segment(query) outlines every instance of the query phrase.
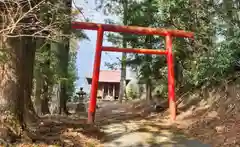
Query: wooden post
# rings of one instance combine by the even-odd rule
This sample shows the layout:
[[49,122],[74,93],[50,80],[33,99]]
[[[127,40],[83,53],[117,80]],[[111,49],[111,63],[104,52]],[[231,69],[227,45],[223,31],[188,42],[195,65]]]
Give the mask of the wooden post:
[[104,99],[104,82],[102,85],[102,99]]
[[168,72],[168,92],[169,104],[169,108],[171,116],[171,118],[174,122],[176,119],[176,103],[175,96],[174,79],[174,65],[172,49],[172,37],[171,35],[167,35],[166,38],[166,47],[168,52],[167,56]]
[[88,122],[89,124],[93,124],[95,119],[96,104],[97,100],[97,96],[98,84],[100,68],[101,60],[102,46],[103,38],[103,34],[104,32],[102,26],[99,26],[98,32],[97,35],[97,40],[95,54],[95,59],[94,64],[92,77],[91,92],[89,105],[88,116]]
[[113,84],[113,94],[114,100],[116,95],[115,92],[115,84]]
[[109,86],[110,88],[109,83],[107,87],[108,87],[108,97],[110,95]]

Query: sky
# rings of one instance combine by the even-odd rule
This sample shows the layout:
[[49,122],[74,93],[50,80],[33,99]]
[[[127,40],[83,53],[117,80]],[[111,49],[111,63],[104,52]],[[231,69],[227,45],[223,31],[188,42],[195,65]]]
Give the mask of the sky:
[[[93,67],[94,58],[96,42],[97,32],[95,31],[85,31],[90,40],[83,40],[78,43],[79,49],[78,47],[77,62],[78,75],[79,79],[76,84],[77,84],[77,88],[82,87],[84,87],[84,90],[87,91],[89,90],[89,85],[87,85],[87,82],[85,78],[87,75],[91,75]],[[75,0],[75,5],[83,7],[83,12],[85,17],[90,18],[91,22],[98,23],[104,23],[104,19],[109,18],[116,20],[118,19],[115,17],[110,16],[106,16],[101,13],[94,10],[95,6],[95,0],[88,0],[87,4],[84,0]],[[116,59],[121,57],[121,53],[106,52],[102,52],[101,66],[100,68],[101,70],[105,70],[109,69],[103,64],[107,62],[113,63],[118,61],[118,59]],[[112,44],[111,43],[106,41],[106,36],[104,39],[103,45],[108,46],[112,46]],[[127,77],[129,74],[129,72],[127,72]]]

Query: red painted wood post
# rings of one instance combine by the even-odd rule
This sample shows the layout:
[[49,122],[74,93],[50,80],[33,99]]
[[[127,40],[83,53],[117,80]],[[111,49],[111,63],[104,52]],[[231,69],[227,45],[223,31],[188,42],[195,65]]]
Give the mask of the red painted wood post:
[[172,38],[171,34],[170,34],[166,36],[166,48],[168,53],[167,56],[168,72],[168,93],[169,103],[169,107],[171,118],[172,121],[176,120],[176,103],[175,96],[174,79],[174,65],[172,49]]
[[104,33],[103,29],[101,25],[100,24],[97,33],[97,39],[96,46],[95,57],[93,70],[92,77],[91,92],[90,96],[90,100],[88,114],[88,123],[90,124],[94,123],[95,119],[96,106],[97,98],[97,94],[98,84],[100,68],[101,60],[102,47],[103,37],[103,33]]

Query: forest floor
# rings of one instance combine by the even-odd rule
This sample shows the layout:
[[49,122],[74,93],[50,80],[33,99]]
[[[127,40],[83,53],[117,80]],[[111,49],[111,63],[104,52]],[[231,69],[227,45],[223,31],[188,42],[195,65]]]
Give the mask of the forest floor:
[[124,104],[114,103],[100,109],[96,116],[96,126],[87,125],[84,116],[85,114],[80,115],[84,118],[80,119],[77,117],[51,116],[47,116],[43,117],[42,123],[39,125],[38,132],[41,135],[35,143],[31,142],[18,144],[17,146],[32,147],[61,146],[68,147],[160,147],[158,146],[165,147],[210,147],[209,145],[203,144],[196,140],[192,138],[187,137],[181,133],[180,133],[178,129],[172,126],[167,117],[154,113],[151,114],[144,109],[143,111],[134,111],[132,105]]
[[16,146],[33,147],[59,146],[66,147],[138,147],[211,147],[240,147],[240,122],[239,107],[240,103],[238,98],[240,95],[236,91],[240,91],[240,86],[236,90],[234,83],[233,86],[229,88],[228,96],[226,97],[222,89],[216,90],[208,90],[204,100],[195,93],[195,99],[191,96],[183,98],[185,102],[181,101],[179,102],[178,107],[179,113],[175,122],[173,124],[169,119],[168,111],[161,113],[150,113],[152,112],[148,104],[144,101],[125,104],[113,103],[109,104],[109,102],[101,107],[96,114],[96,122],[95,126],[86,125],[86,114],[79,114],[79,116],[46,116],[42,118],[43,120],[36,130],[40,135],[36,142],[32,142],[19,144]]

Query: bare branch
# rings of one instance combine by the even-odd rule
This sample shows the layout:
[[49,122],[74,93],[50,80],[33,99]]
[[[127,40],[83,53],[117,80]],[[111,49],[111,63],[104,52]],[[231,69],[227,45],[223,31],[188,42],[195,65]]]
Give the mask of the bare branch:
[[[18,19],[13,25],[15,27],[16,27],[18,23],[22,20],[30,13],[34,11],[34,9],[38,8],[44,1],[45,0],[43,0],[38,3],[38,4],[31,8]],[[13,29],[9,32],[12,33],[13,33],[14,29]]]
[[[28,37],[39,38],[44,38],[48,40],[56,41],[60,38],[67,37],[68,39],[71,35],[64,34],[63,35],[61,31],[64,23],[69,23],[69,19],[72,17],[64,13],[66,9],[64,5],[58,1],[54,2],[54,1],[39,0],[35,3],[31,0],[2,0],[0,3],[0,35],[4,38]],[[43,17],[43,15],[48,17]]]
[[80,7],[77,6],[75,0],[73,0],[73,3],[75,7],[79,12],[82,16],[85,21],[87,21],[86,17],[85,16],[80,8]]

